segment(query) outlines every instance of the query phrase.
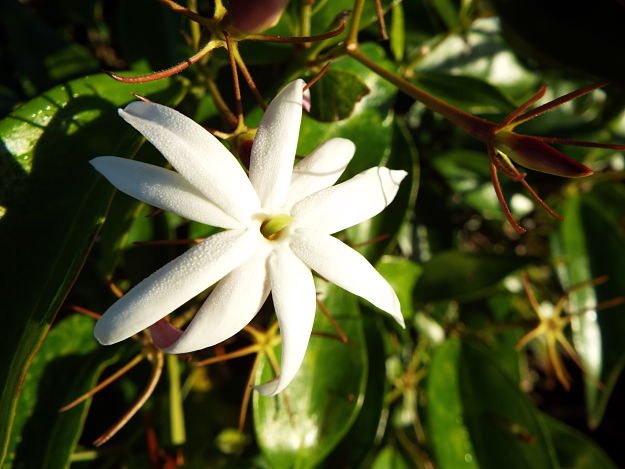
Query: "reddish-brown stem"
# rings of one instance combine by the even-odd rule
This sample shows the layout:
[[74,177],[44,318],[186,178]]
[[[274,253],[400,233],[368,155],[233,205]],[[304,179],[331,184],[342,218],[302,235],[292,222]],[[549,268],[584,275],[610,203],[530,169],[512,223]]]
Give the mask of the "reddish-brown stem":
[[194,363],[194,366],[206,366],[215,363],[226,361],[232,359],[241,357],[252,354],[258,352],[259,348],[258,344],[253,344],[235,351],[206,359]]
[[540,115],[550,110],[576,98],[583,96],[597,89],[607,85],[608,84],[603,82],[592,84],[587,86],[566,94],[540,106],[520,116],[511,123],[517,125]]
[[542,137],[541,135],[540,140],[551,143],[595,148],[601,148],[617,150],[621,151],[625,151],[625,145],[621,144],[611,144],[598,142],[594,142],[562,138],[552,137]]
[[353,249],[357,249],[363,247],[374,244],[390,237],[390,235],[386,233],[384,233],[361,243],[351,244],[350,245]]
[[[508,164],[510,169],[515,175],[513,179],[521,184],[530,194],[535,201],[542,207],[553,217],[561,221],[564,219],[552,209],[534,190],[525,179],[525,175],[520,173],[514,166],[509,159],[505,158],[504,157],[504,161]],[[496,158],[497,150],[492,150]]]
[[107,282],[110,289],[117,298],[120,298],[124,296],[124,294],[121,290],[113,281],[109,279]]
[[152,394],[162,373],[164,361],[163,357],[163,353],[160,352],[155,354],[153,369],[147,386],[138,398],[123,416],[97,439],[93,443],[96,447],[100,446],[114,436],[143,405]]
[[245,80],[253,94],[258,103],[264,111],[267,107],[262,96],[259,91],[256,85],[239,52],[237,42],[232,44],[233,49],[234,57],[240,70],[243,75]]
[[249,400],[251,395],[253,384],[256,374],[259,365],[262,357],[259,353],[255,358],[244,390],[238,423],[238,430],[243,431],[245,423],[247,412],[249,405]]
[[336,29],[326,33],[318,35],[296,37],[256,34],[247,36],[243,39],[249,40],[269,42],[288,43],[304,43],[321,41],[327,39],[340,35],[345,30],[345,23],[343,20],[340,25]]
[[475,138],[487,144],[492,141],[496,124],[461,110],[435,97],[416,87],[406,80],[398,76],[386,69],[363,53],[357,46],[352,44],[352,47],[347,46],[346,51],[349,55],[357,60],[374,72],[394,85],[400,90],[416,100],[422,103],[433,111],[438,113],[458,126]]
[[139,354],[129,362],[110,376],[101,382],[92,389],[66,405],[60,408],[58,412],[63,412],[69,410],[98,392],[122,376],[136,365],[141,362],[144,357],[144,354]]
[[237,66],[235,62],[232,45],[229,34],[225,31],[222,32],[226,40],[227,49],[232,76],[234,89],[235,100],[237,116],[237,124],[240,125],[243,123],[243,111],[241,97],[240,86],[239,84]]
[[352,344],[342,330],[337,322],[331,314],[328,309],[322,301],[318,297],[316,300],[319,308],[324,315],[330,322],[333,327],[336,331],[339,337],[342,342],[347,344],[352,345]]
[[382,41],[388,40],[388,36],[386,27],[384,19],[384,14],[381,2],[381,0],[375,0],[375,5],[377,21],[379,26],[380,34]]
[[74,311],[91,317],[95,319],[100,319],[101,315],[95,312],[79,306],[75,305],[66,305],[66,307]]
[[179,245],[194,244],[198,244],[207,238],[198,238],[196,239],[191,239],[169,240],[164,240],[142,241],[137,241],[132,244],[139,246],[160,245]]
[[595,308],[596,310],[600,310],[610,308],[625,303],[625,297],[618,297],[610,300],[606,300],[602,302],[599,303]]
[[156,209],[155,209],[151,212],[144,216],[147,218],[151,218],[156,216],[162,213],[163,211],[164,210],[158,208]]
[[182,15],[198,23],[207,26],[208,22],[207,18],[205,18],[175,2],[172,0],[156,0],[159,2],[167,6],[173,11]]
[[521,234],[525,233],[526,231],[516,220],[512,214],[507,203],[503,194],[501,186],[499,180],[497,170],[497,166],[495,162],[496,156],[492,154],[489,149],[490,157],[490,172],[491,178],[495,191],[496,195],[501,206],[505,216],[508,221],[517,232]]
[[149,103],[153,102],[147,98],[143,96],[133,92],[134,93],[131,93],[135,98],[143,102]]
[[525,112],[528,108],[536,102],[543,97],[547,89],[547,86],[543,84],[540,88],[538,92],[533,95],[533,96],[512,112],[497,126],[497,130],[504,128],[512,122],[519,116]]
[[152,81],[168,77],[178,73],[186,69],[191,65],[195,63],[205,56],[214,49],[222,45],[221,41],[211,41],[199,51],[189,58],[178,64],[164,70],[145,75],[143,75],[132,77],[124,77],[108,71],[103,71],[116,80],[123,83],[140,83]]
[[304,92],[308,89],[319,80],[320,80],[329,68],[331,64],[331,62],[327,62],[318,73],[309,80],[306,84],[303,89]]

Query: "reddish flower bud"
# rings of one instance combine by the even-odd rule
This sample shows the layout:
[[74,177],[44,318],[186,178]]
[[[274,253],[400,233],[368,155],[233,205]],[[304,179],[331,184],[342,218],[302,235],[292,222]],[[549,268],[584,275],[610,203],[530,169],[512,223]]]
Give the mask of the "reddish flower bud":
[[232,28],[233,32],[245,34],[252,34],[259,33],[277,24],[289,0],[230,0],[228,4],[228,11],[226,19],[229,28]]
[[546,143],[539,137],[525,135],[506,130],[502,130],[496,134],[494,144],[496,149],[499,150],[511,159],[527,168],[554,175],[571,178],[588,176],[594,172],[591,169],[579,162],[573,159]]

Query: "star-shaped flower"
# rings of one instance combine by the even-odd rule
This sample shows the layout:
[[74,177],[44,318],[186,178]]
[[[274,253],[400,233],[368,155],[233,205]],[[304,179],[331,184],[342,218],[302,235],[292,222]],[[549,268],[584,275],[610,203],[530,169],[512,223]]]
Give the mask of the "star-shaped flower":
[[[225,229],[193,247],[143,280],[108,309],[95,325],[95,337],[103,344],[117,343],[150,326],[159,346],[168,353],[187,353],[220,343],[246,326],[257,313],[271,292],[282,335],[281,376],[256,388],[264,395],[273,395],[284,389],[293,378],[302,363],[312,329],[316,304],[316,292],[311,270],[387,312],[403,325],[399,302],[392,288],[362,255],[330,235],[375,216],[392,201],[406,172],[379,167],[371,168],[340,184],[333,186],[353,156],[356,147],[350,140],[335,138],[324,143],[293,167],[302,112],[303,80],[296,80],[285,87],[267,108],[253,143],[248,177],[236,159],[217,139],[202,127],[173,109],[157,104],[138,101],[119,111],[119,115],[145,136],[170,162],[177,172],[131,160],[106,156],[92,159],[93,166],[121,191],[146,203],[176,213],[185,218]],[[213,291],[183,332],[161,319],[215,283]]]

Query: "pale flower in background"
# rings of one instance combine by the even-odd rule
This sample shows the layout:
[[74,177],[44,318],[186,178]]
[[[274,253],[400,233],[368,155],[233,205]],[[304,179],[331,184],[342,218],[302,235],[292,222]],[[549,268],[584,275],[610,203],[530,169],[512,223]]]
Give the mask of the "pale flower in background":
[[[312,329],[316,305],[316,291],[311,270],[387,312],[403,325],[399,302],[393,290],[364,257],[330,235],[375,216],[392,201],[406,172],[379,167],[371,168],[333,187],[356,150],[351,140],[337,138],[324,142],[293,168],[302,111],[303,80],[297,80],[286,86],[268,107],[253,142],[249,178],[238,162],[216,138],[199,125],[173,109],[155,103],[133,102],[118,113],[160,150],[177,172],[127,159],[106,156],[92,159],[93,166],[121,191],[146,203],[192,220],[225,229],[193,247],[142,281],[108,309],[95,326],[95,337],[103,344],[117,343],[150,326],[157,344],[169,353],[185,353],[215,345],[234,335],[251,321],[271,292],[282,335],[281,375],[257,388],[262,394],[273,395],[284,389],[293,378],[302,363]],[[215,288],[183,332],[161,319],[215,283]]]

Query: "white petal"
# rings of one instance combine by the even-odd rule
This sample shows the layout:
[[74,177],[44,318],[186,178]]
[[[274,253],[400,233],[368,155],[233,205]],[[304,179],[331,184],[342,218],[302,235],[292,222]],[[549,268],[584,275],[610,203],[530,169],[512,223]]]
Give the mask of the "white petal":
[[311,271],[293,253],[286,245],[278,249],[270,256],[269,265],[273,300],[280,327],[282,342],[282,350],[281,371],[279,376],[273,380],[255,387],[263,395],[274,395],[280,392],[291,382],[301,365],[305,354],[312,330],[316,305],[316,293]]
[[334,138],[323,143],[294,167],[292,179],[284,209],[287,212],[295,203],[316,192],[331,186],[337,181],[354,155],[355,145],[349,140],[341,138]]
[[377,307],[392,315],[399,324],[404,326],[400,304],[396,294],[388,283],[362,255],[330,235],[319,233],[309,229],[300,228],[294,231],[290,239],[290,246],[294,253],[309,267],[329,281],[365,299]]
[[155,146],[184,178],[226,213],[245,223],[259,208],[258,199],[244,171],[235,158],[217,139],[201,126],[175,110],[158,104],[138,101],[130,103],[124,110],[119,110],[119,115],[140,132]]
[[293,206],[291,214],[299,226],[304,226],[313,228],[317,231],[331,234],[364,221],[374,216],[383,210],[394,198],[398,190],[400,183],[407,174],[404,170],[392,170],[382,167],[374,167],[360,173],[347,181],[315,193],[304,199]]
[[106,156],[92,159],[90,163],[119,190],[141,201],[165,210],[171,211],[185,218],[214,226],[226,228],[242,228],[241,223],[225,213],[215,205],[210,202],[193,186],[178,174],[172,171],[152,165],[124,158]]
[[263,208],[270,212],[279,208],[284,202],[286,198],[291,179],[301,120],[304,80],[298,79],[285,87],[274,99],[269,105],[261,121],[254,140],[251,152],[250,171],[250,179],[260,199]]
[[265,245],[265,249],[261,249],[248,261],[234,270],[220,281],[202,306],[177,342],[163,350],[169,353],[186,353],[205,348],[224,341],[238,332],[249,323],[259,310],[269,295],[270,285],[266,267],[269,250]]
[[106,345],[121,341],[151,325],[209,287],[237,267],[248,260],[256,250],[260,240],[257,232],[248,230],[229,230],[215,234],[167,264],[142,281],[109,308],[96,324],[94,334],[99,342]]

